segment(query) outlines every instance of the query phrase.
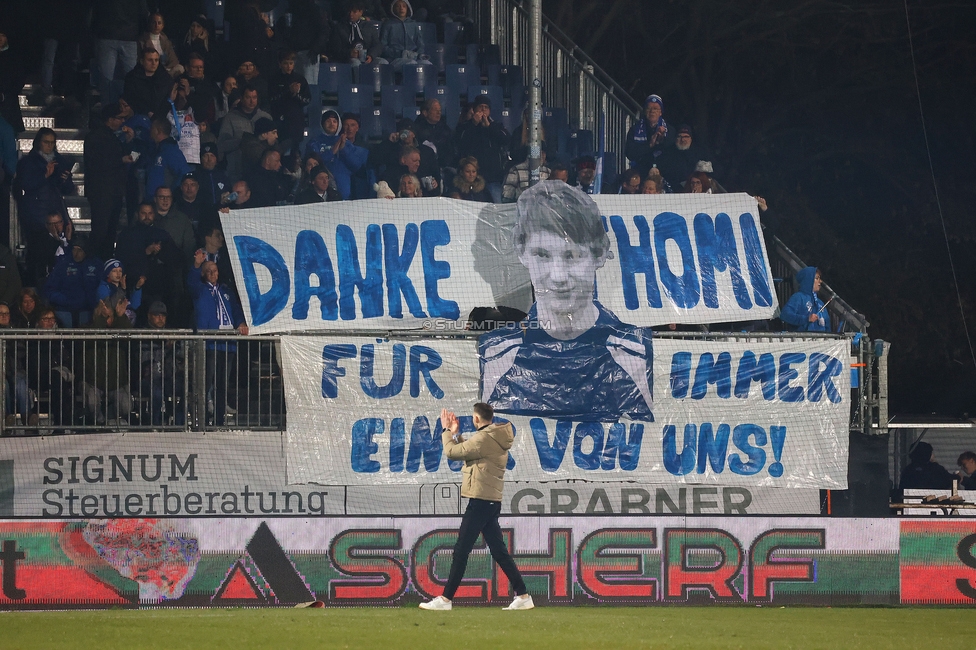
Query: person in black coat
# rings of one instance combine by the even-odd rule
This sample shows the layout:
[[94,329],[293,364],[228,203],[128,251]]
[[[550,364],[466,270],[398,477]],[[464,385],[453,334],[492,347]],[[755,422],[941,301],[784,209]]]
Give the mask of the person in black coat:
[[903,469],[899,486],[900,490],[911,489],[926,489],[947,490],[952,489],[952,483],[956,477],[948,472],[944,467],[934,461],[934,453],[932,445],[924,442],[918,442],[909,454],[911,460],[910,464]]
[[295,205],[303,205],[331,201],[340,201],[341,197],[332,179],[331,174],[325,166],[318,165],[312,169],[310,176],[310,185],[303,190],[296,196]]
[[283,51],[279,56],[278,72],[270,77],[269,90],[271,115],[279,126],[279,136],[282,150],[288,150],[301,143],[304,137],[306,122],[305,111],[311,100],[310,90],[305,75],[295,72],[296,54],[292,51]]
[[159,54],[153,49],[147,48],[141,52],[138,65],[125,76],[123,96],[135,113],[151,117],[166,104],[174,83],[171,77],[160,64]]
[[[96,256],[102,259],[109,259],[113,252],[126,185],[126,163],[132,162],[128,144],[134,137],[133,129],[123,126],[124,117],[118,102],[103,106],[100,123],[89,132],[84,141],[84,161],[86,174],[85,193],[91,209],[91,228],[90,245]],[[117,133],[125,140],[125,145]]]
[[0,27],[0,114],[10,125],[16,134],[25,131],[19,100],[19,96],[26,82],[26,69],[18,48],[11,44],[4,28]]
[[505,150],[510,136],[502,125],[490,119],[491,105],[487,97],[482,95],[475,100],[472,107],[473,111],[471,120],[459,126],[457,131],[458,153],[459,157],[473,157],[477,159],[488,189],[495,203],[500,203],[503,178],[503,160],[506,156]]
[[252,207],[267,207],[274,206],[287,199],[290,191],[291,181],[289,177],[282,172],[281,157],[280,153],[274,149],[269,149],[262,157],[260,167],[252,170],[247,176],[246,180],[251,192]]
[[160,227],[155,226],[155,209],[152,203],[143,203],[138,206],[135,221],[119,234],[115,257],[120,260],[127,273],[132,277],[145,276],[147,280],[143,286],[142,305],[139,309],[140,322],[144,322],[149,305],[157,299],[168,305],[178,305],[183,292],[184,264],[183,254],[168,233]]

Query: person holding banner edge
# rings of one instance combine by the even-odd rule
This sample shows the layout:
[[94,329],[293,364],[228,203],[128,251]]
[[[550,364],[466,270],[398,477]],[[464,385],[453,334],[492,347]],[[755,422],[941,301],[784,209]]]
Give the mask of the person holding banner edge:
[[478,402],[473,408],[473,423],[477,431],[466,440],[461,437],[458,418],[453,412],[443,409],[440,417],[444,450],[448,459],[464,461],[461,495],[469,501],[459,529],[458,538],[454,548],[449,578],[442,595],[419,605],[422,610],[447,611],[452,610],[452,600],[462,580],[470,553],[479,535],[483,535],[492,557],[508,578],[516,593],[515,600],[504,610],[526,610],[534,608],[532,597],[528,594],[524,581],[505,544],[498,521],[504,484],[504,477],[509,451],[514,441],[514,429],[510,423],[493,423],[494,412],[491,406]]

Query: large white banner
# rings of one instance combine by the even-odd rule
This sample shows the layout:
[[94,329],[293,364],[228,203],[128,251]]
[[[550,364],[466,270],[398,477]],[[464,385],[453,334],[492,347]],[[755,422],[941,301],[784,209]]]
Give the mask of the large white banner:
[[[585,277],[574,279],[591,291],[595,284],[598,302],[625,322],[640,325],[750,321],[770,318],[776,310],[776,299],[755,200],[746,194],[596,195],[598,212],[587,218],[568,213],[560,223],[529,224],[531,209],[447,199],[371,200],[237,211],[221,217],[250,330],[256,333],[332,330],[397,329],[447,330],[463,325],[473,308],[499,306],[529,312],[535,294],[562,290],[565,280],[546,271],[539,255],[524,239],[518,244],[514,232],[560,231],[559,238],[582,246],[594,231],[610,245],[594,254]],[[586,218],[596,222],[583,233]]]
[[[496,407],[496,417],[512,422],[516,430],[505,479],[513,481],[572,480],[771,487],[847,489],[850,342],[845,339],[770,339],[735,342],[651,339],[640,329],[581,335],[576,342],[533,341],[530,331],[517,329],[483,335],[480,360],[474,341],[458,339],[381,339],[347,336],[287,336],[282,338],[288,419],[287,459],[289,482],[357,485],[456,483],[462,463],[448,460],[443,453],[438,415],[443,407],[459,412],[463,432],[474,431],[469,408],[482,399]],[[600,365],[589,369],[586,354],[605,352]],[[511,348],[486,361],[486,356],[500,340]]]

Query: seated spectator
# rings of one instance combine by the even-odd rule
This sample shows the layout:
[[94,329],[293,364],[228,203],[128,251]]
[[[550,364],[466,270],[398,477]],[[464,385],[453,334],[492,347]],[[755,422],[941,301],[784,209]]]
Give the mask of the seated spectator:
[[[126,426],[132,406],[129,377],[129,345],[122,345],[116,341],[100,339],[84,341],[84,377],[82,386],[87,416],[97,425]],[[131,329],[132,323],[127,313],[129,306],[128,301],[121,297],[112,307],[107,300],[101,300],[96,304],[90,328],[100,330],[114,330]]]
[[[221,283],[218,268],[214,262],[206,261],[202,251],[198,251],[188,277],[188,287],[194,302],[197,331],[236,331],[241,335],[248,335],[248,330],[240,303],[235,299],[227,286]],[[206,343],[207,422],[221,426],[228,410],[236,410],[237,363],[236,344],[213,340]]]
[[216,145],[210,144],[204,144],[201,148],[201,163],[194,173],[194,176],[199,183],[200,192],[199,199],[205,206],[219,206],[230,193],[232,185],[227,175],[222,169],[218,169],[218,150]]
[[[2,378],[5,395],[5,426],[16,426],[18,422],[18,413],[22,424],[28,424],[28,419],[31,412],[31,400],[27,382],[27,370],[26,347],[23,341],[18,342],[8,339],[6,343],[6,359]],[[0,302],[0,331],[12,329],[11,320],[12,313],[10,305],[6,302]],[[36,424],[36,415],[35,420],[32,424]]]
[[[183,255],[169,234],[155,224],[155,208],[153,204],[144,203],[139,206],[136,221],[121,232],[118,239],[116,255],[130,275],[146,277],[143,287],[143,302],[146,306],[156,299],[176,306],[183,291]],[[144,311],[140,311],[141,320],[145,318]]]
[[157,189],[161,187],[171,188],[177,185],[184,175],[192,170],[178,144],[172,136],[173,126],[164,116],[153,120],[150,132],[150,137],[156,146],[152,161],[147,173],[146,182],[146,197],[154,197]]
[[908,454],[912,462],[902,470],[899,489],[903,490],[910,489],[924,489],[947,490],[952,489],[954,477],[941,465],[935,462],[933,446],[925,442],[917,442]]
[[36,326],[41,312],[46,306],[42,303],[41,299],[35,289],[31,287],[26,287],[21,289],[16,304],[16,309],[12,309],[11,322],[13,328],[20,329],[31,329]]
[[[148,413],[139,414],[146,417],[145,421],[157,426],[167,422],[171,413],[174,425],[182,425],[185,421],[185,406],[179,401],[184,392],[185,359],[184,342],[171,339],[143,340],[139,343],[140,376],[135,391],[147,403]],[[149,306],[146,329],[156,333],[167,329],[168,307],[159,300]],[[169,398],[172,398],[172,408],[168,408]]]
[[165,24],[163,17],[159,12],[152,12],[149,17],[148,23],[149,31],[141,34],[138,41],[138,48],[143,51],[150,49],[156,51],[160,58],[160,66],[172,77],[177,77],[184,73],[184,68],[171,41],[163,31]]
[[195,233],[201,221],[211,217],[213,206],[206,204],[204,200],[200,198],[200,185],[197,179],[197,172],[192,171],[184,174],[179,187],[179,194],[174,201],[173,209],[182,213],[188,217]]
[[164,68],[160,66],[160,57],[157,51],[151,48],[146,48],[141,51],[138,65],[125,75],[123,97],[135,113],[152,118],[164,105],[172,87],[172,79]]
[[283,51],[279,56],[278,73],[272,77],[270,84],[270,111],[272,116],[280,126],[283,143],[282,151],[287,151],[301,143],[304,138],[306,120],[305,111],[311,100],[311,96],[308,84],[304,76],[295,71],[296,54],[292,51]]
[[486,181],[487,187],[494,203],[500,203],[502,198],[503,166],[509,135],[502,125],[490,119],[491,105],[486,95],[481,95],[473,103],[471,121],[459,124],[456,133],[458,143],[457,148],[458,155],[462,157],[475,157],[479,162],[480,170]]
[[632,126],[627,135],[626,154],[631,163],[631,167],[638,169],[644,178],[652,166],[663,153],[671,141],[667,123],[663,117],[663,100],[657,95],[652,94],[646,98],[644,105],[644,115],[637,123]]
[[408,173],[401,176],[399,184],[398,198],[419,198],[423,197],[420,181],[414,174]]
[[454,178],[453,182],[455,190],[451,195],[452,198],[470,201],[491,203],[491,197],[486,188],[486,182],[479,172],[478,161],[471,156],[460,160],[458,164],[458,173]]
[[643,180],[641,184],[641,194],[663,194],[664,192],[661,187],[659,178],[650,177]]
[[102,262],[96,257],[88,255],[89,241],[82,235],[77,235],[72,241],[71,255],[62,256],[56,264],[45,285],[44,290],[45,297],[55,310],[59,321],[67,327],[80,327],[85,325],[91,320],[92,308],[97,299],[96,295],[103,273]]
[[268,15],[263,12],[260,0],[245,0],[242,7],[231,22],[231,43],[234,50],[239,59],[245,59],[252,62],[262,69],[268,68],[271,63],[272,44],[274,36],[274,30],[270,27]]
[[242,98],[242,92],[239,91],[236,77],[232,75],[228,75],[220,85],[219,91],[215,98],[216,102],[215,123],[216,131],[220,130],[218,125],[222,125],[223,119],[229,112],[238,106]]
[[574,162],[576,166],[576,187],[587,194],[600,194],[600,188],[596,186],[596,161],[594,157],[590,155],[579,156]]
[[253,61],[249,59],[245,59],[239,64],[236,75],[238,88],[252,87],[258,91],[259,108],[265,111],[270,111],[270,87],[267,75],[261,73],[264,67],[260,67]]
[[641,193],[641,177],[640,172],[634,169],[629,169],[620,174],[618,193],[634,195]]
[[796,331],[831,332],[830,316],[817,293],[820,289],[822,281],[819,269],[811,266],[797,272],[794,279],[797,290],[790,298],[780,314],[780,319],[785,323],[792,326]]
[[106,261],[102,268],[102,279],[96,290],[95,301],[91,306],[93,310],[99,301],[103,301],[113,310],[118,303],[125,301],[130,312],[129,316],[130,320],[134,319],[136,310],[141,306],[142,298],[142,288],[146,280],[145,276],[139,276],[136,280],[131,291],[127,289],[128,280],[120,260],[112,258]]
[[[201,57],[205,67],[211,76],[222,73],[223,63],[220,48],[220,41],[211,37],[214,32],[211,20],[202,14],[194,17],[191,22],[185,37],[178,47],[177,52],[181,61],[190,62],[194,55]],[[191,72],[192,62],[187,67],[187,73]]]
[[43,287],[46,279],[59,260],[64,257],[69,256],[70,248],[68,241],[72,223],[68,223],[68,230],[66,230],[64,220],[60,213],[55,212],[48,215],[46,220],[47,236],[36,240],[34,249],[28,259],[28,277],[33,277],[38,288]]
[[550,165],[550,173],[549,180],[559,180],[565,183],[569,184],[569,170],[563,163],[557,162]]
[[71,165],[57,150],[56,134],[52,129],[44,127],[39,129],[34,139],[31,151],[18,162],[15,182],[21,193],[18,203],[18,217],[27,242],[27,258],[28,276],[24,280],[30,285],[43,281],[44,277],[35,277],[35,272],[44,266],[43,254],[50,236],[47,227],[47,216],[53,213],[60,214],[65,221],[65,229],[70,238],[72,231],[63,196],[75,194],[76,189],[72,179]]
[[711,194],[726,193],[726,190],[716,181],[710,175],[712,172],[712,166],[710,162],[706,161],[699,161],[696,165],[695,170],[688,178],[684,184],[684,193],[706,193]]
[[[530,187],[530,161],[527,157],[521,162],[511,167],[507,175],[502,191],[502,203],[514,203],[523,192]],[[540,154],[539,181],[548,180],[550,171],[546,164],[546,147],[543,141]]]
[[959,455],[957,463],[960,468],[967,476],[961,477],[961,482],[959,488],[967,490],[976,490],[976,453],[970,451],[966,451]]
[[[49,423],[55,428],[55,433],[64,433],[63,427],[72,423],[74,407],[72,348],[71,342],[58,338],[31,338],[25,343],[27,363],[27,378],[28,386],[39,398],[38,405],[42,400],[48,404]],[[39,309],[36,329],[50,332],[59,329],[54,310],[45,307]],[[38,424],[38,414],[36,410],[29,418],[29,424]]]
[[333,24],[327,56],[330,61],[349,63],[354,67],[364,64],[385,64],[389,62],[382,57],[384,46],[377,31],[373,25],[363,20],[363,16],[365,5],[361,0],[353,0],[347,4],[347,20],[338,20]]
[[394,0],[391,6],[391,17],[382,24],[380,38],[383,48],[382,56],[391,63],[396,71],[400,71],[404,64],[412,63],[427,58],[423,41],[418,23],[413,20],[413,10],[408,0]]
[[[408,144],[400,146],[399,156],[395,163],[388,164],[382,178],[392,187],[399,187],[402,176],[406,174],[417,176],[421,181],[421,191],[423,196],[436,196],[440,194],[437,180],[433,175],[436,171],[436,167],[430,168],[437,164],[433,153],[425,144],[419,147]],[[426,154],[427,167],[424,166],[424,154]],[[406,129],[400,134],[406,133]]]
[[431,147],[437,155],[438,164],[441,169],[441,178],[445,178],[445,169],[453,167],[457,158],[454,145],[454,135],[443,116],[441,103],[436,99],[430,98],[425,101],[421,110],[421,114],[415,120],[413,128],[417,141]]
[[339,192],[344,201],[352,197],[353,180],[366,165],[369,155],[369,150],[350,141],[350,134],[354,137],[358,132],[359,121],[357,115],[348,113],[343,121],[337,112],[330,109],[323,113],[321,123],[323,132],[310,140],[306,148],[306,157],[313,153],[317,154],[333,175]]
[[328,201],[336,201],[341,200],[341,196],[335,187],[330,173],[327,168],[321,165],[316,165],[313,169],[310,175],[311,182],[310,186],[306,188],[296,197],[295,204],[300,205],[311,204]]
[[226,163],[226,174],[233,183],[243,176],[241,145],[244,133],[253,133],[255,123],[262,118],[271,119],[271,115],[258,108],[259,95],[257,90],[251,87],[245,87],[242,92],[240,104],[226,115],[222,122],[218,139],[218,149],[221,157]]
[[292,184],[288,175],[282,172],[281,154],[273,149],[268,149],[262,157],[260,166],[250,172],[247,176],[247,181],[251,191],[251,199],[254,207],[266,207],[284,204],[288,197]]
[[196,247],[197,240],[193,226],[188,216],[174,207],[173,192],[169,187],[161,187],[156,190],[154,198],[154,206],[156,213],[154,221],[155,226],[168,233],[177,247],[183,254],[185,259],[191,259]]
[[277,147],[278,141],[278,131],[273,119],[261,118],[254,125],[254,133],[243,133],[240,146],[244,176],[250,175],[260,165],[265,153],[271,150],[282,151]]
[[673,186],[680,186],[694,171],[699,160],[711,160],[711,154],[704,146],[697,143],[693,138],[691,126],[683,125],[677,129],[673,145],[665,148],[661,155],[656,160],[657,167],[668,182]]

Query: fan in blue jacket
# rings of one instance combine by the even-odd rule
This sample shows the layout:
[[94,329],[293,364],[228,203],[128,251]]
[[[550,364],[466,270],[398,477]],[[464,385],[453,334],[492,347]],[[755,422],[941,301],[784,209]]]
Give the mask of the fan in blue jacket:
[[84,325],[90,320],[92,307],[97,300],[96,295],[102,275],[102,263],[98,258],[87,255],[88,240],[79,235],[72,242],[72,254],[61,256],[44,285],[44,296],[56,311],[60,320],[67,325],[80,326]]
[[193,266],[187,275],[187,286],[194,303],[197,330],[236,330],[243,335],[247,335],[248,329],[241,305],[227,285],[219,283],[219,273],[215,262],[206,261],[206,255],[202,249],[196,252]]
[[348,140],[343,130],[343,122],[353,119],[358,127],[359,117],[354,114],[347,114],[342,121],[337,111],[329,109],[323,113],[321,121],[323,132],[309,141],[305,152],[306,158],[312,153],[316,153],[332,173],[338,190],[343,200],[348,200],[352,192],[352,177],[365,166],[369,155],[369,150],[359,146]]
[[185,174],[193,170],[175,140],[171,137],[172,125],[164,118],[153,120],[150,133],[152,139],[157,145],[149,165],[146,180],[146,191],[145,196],[151,199],[155,194],[156,189],[163,186],[171,188],[178,186]]
[[806,267],[795,274],[798,291],[792,295],[782,310],[780,316],[781,320],[794,327],[796,331],[823,332],[831,332],[831,324],[829,315],[825,309],[825,305],[817,294],[821,286],[821,276],[819,270],[815,267]]

